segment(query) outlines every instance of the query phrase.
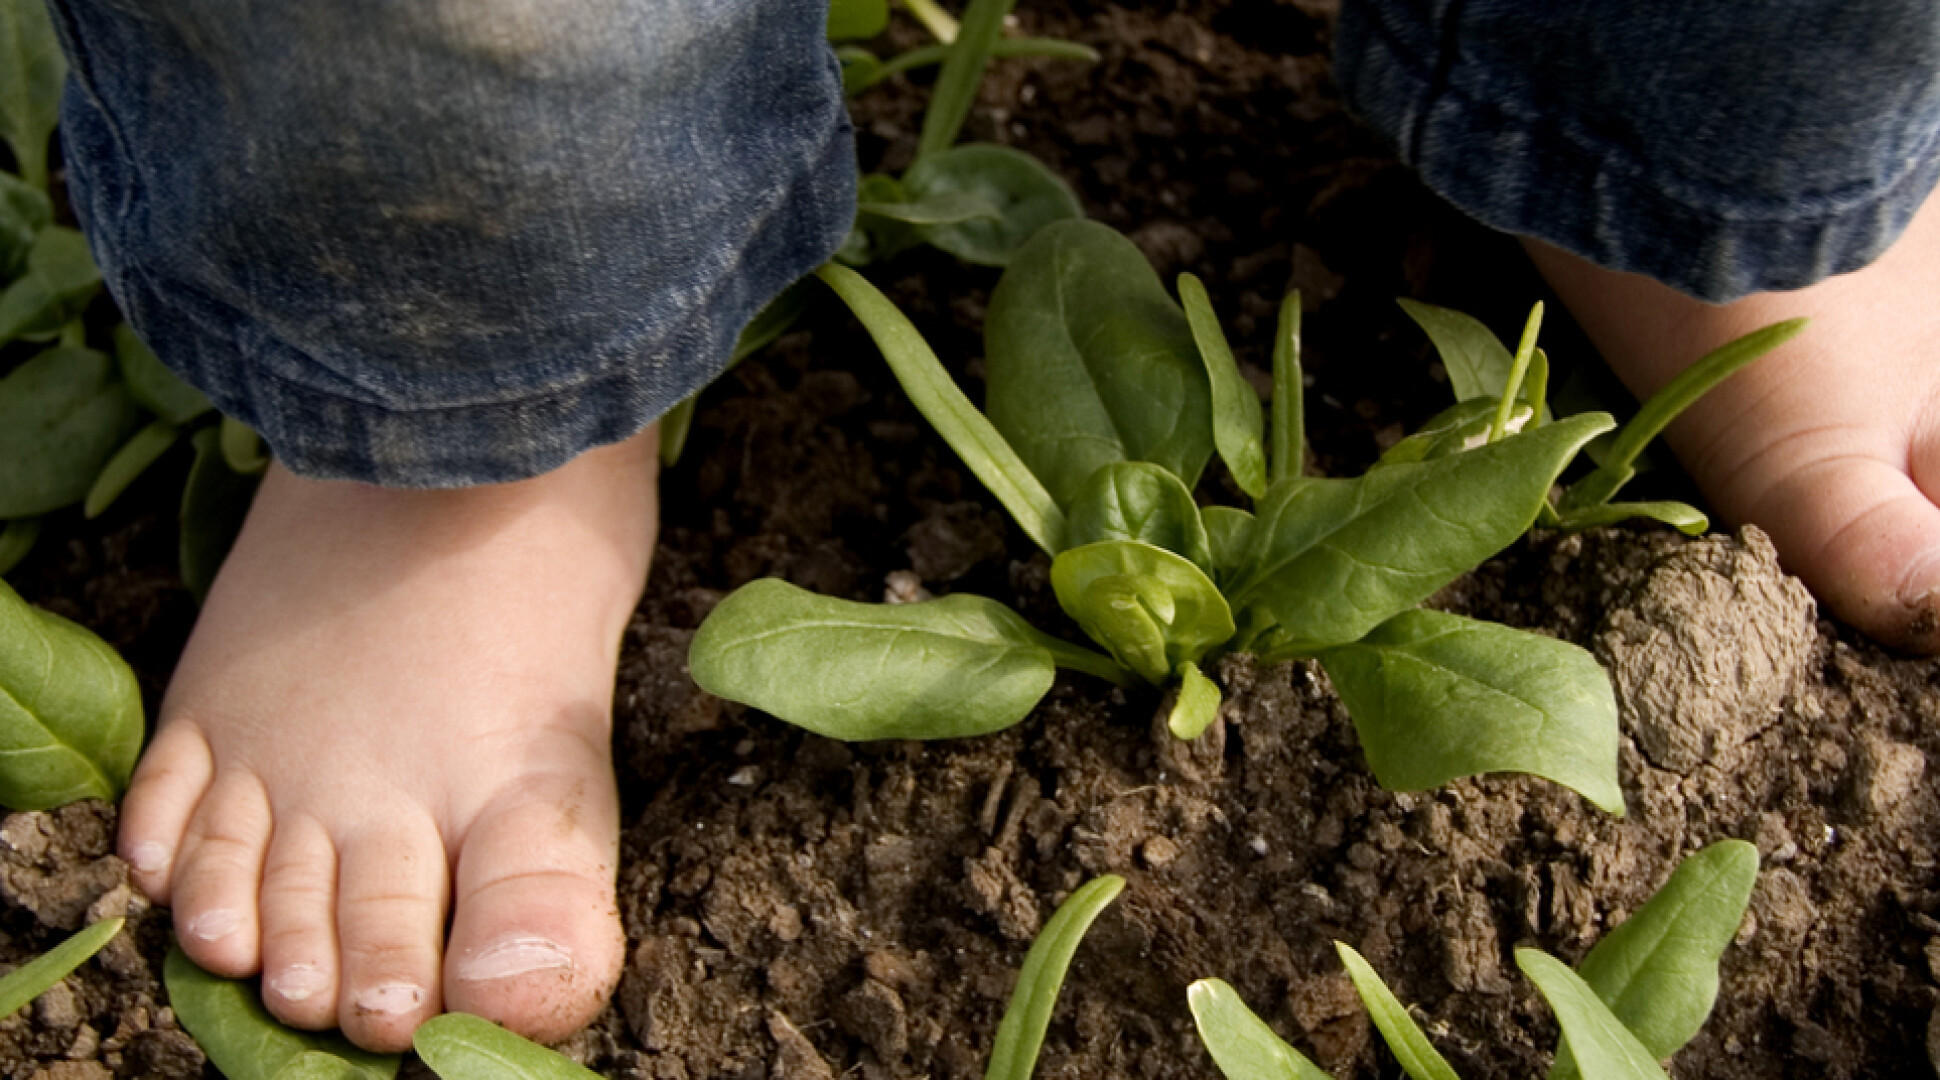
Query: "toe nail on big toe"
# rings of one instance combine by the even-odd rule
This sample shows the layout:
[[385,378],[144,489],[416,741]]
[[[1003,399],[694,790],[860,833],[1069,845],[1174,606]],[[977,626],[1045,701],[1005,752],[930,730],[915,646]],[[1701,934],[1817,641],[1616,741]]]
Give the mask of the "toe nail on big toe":
[[514,937],[495,944],[459,963],[457,974],[459,978],[470,981],[480,981],[506,978],[538,971],[569,970],[574,966],[571,954],[553,942],[539,937]]

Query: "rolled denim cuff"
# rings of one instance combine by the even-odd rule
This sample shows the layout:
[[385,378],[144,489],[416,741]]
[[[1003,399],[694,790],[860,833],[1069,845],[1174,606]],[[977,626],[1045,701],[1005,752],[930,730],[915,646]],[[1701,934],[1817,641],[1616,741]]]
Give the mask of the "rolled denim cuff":
[[318,4],[266,5],[250,0],[54,0],[55,14],[73,65],[62,119],[73,200],[116,301],[162,359],[230,414],[257,427],[283,464],[300,474],[405,487],[449,487],[524,479],[637,432],[723,370],[739,331],[765,302],[827,258],[847,233],[855,202],[854,144],[819,5],[746,0],[449,0],[319,0]]
[[1750,7],[1642,0],[1621,4],[1569,0],[1535,5],[1514,0],[1345,0],[1338,28],[1336,72],[1347,101],[1437,193],[1487,226],[1550,243],[1610,269],[1644,274],[1699,299],[1722,303],[1754,292],[1797,288],[1870,264],[1898,237],[1940,178],[1940,12],[1922,0],[1787,0]]

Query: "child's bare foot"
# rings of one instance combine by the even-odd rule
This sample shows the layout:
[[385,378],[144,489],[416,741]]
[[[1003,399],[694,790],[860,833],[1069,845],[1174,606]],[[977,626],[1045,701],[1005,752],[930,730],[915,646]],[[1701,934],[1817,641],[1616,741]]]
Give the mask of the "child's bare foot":
[[1545,245],[1527,244],[1533,258],[1620,376],[1639,394],[1649,394],[1707,350],[1750,330],[1801,314],[1813,319],[1802,335],[1723,383],[1669,428],[1667,438],[1720,514],[1735,522],[1753,522],[1771,534],[1783,562],[1845,620],[1886,642],[1921,652],[1940,652],[1940,381],[1940,198],[1930,198],[1903,236],[1880,260],[1860,271],[1793,292],[1759,294],[1722,306],[1704,305],[1645,278],[1606,271]]
[[232,976],[262,972],[265,1005],[282,1020],[307,1029],[335,1026],[369,1049],[404,1049],[417,1024],[445,1009],[479,1013],[541,1040],[561,1039],[596,1016],[617,977],[624,950],[614,899],[618,808],[609,750],[610,704],[618,643],[645,579],[656,524],[654,429],[628,442],[590,452],[557,471],[521,483],[450,491],[404,491],[304,480],[273,467],[210,597],[165,699],[159,733],[140,764],[124,807],[119,847],[145,892],[172,905],[182,948],[205,968]]

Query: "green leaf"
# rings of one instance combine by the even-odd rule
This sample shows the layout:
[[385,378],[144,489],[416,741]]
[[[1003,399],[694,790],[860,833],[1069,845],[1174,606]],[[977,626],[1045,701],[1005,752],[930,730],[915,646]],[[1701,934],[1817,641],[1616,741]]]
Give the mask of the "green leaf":
[[[27,256],[27,272],[0,292],[0,345],[18,338],[42,340],[57,336],[66,324],[80,316],[100,287],[101,277],[81,233],[64,227],[50,226],[41,230]],[[0,0],[3,4],[19,0]]]
[[883,63],[875,54],[859,46],[846,45],[836,48],[836,55],[840,63],[843,91],[846,96],[854,96],[885,78]]
[[[1432,460],[1486,445],[1488,432],[1494,417],[1497,401],[1491,398],[1471,398],[1449,407],[1426,422],[1422,428],[1398,442],[1382,454],[1378,465],[1406,464]],[[1531,414],[1525,409],[1520,415],[1526,422]]]
[[1571,531],[1579,531],[1611,525],[1633,519],[1652,520],[1669,526],[1691,536],[1701,535],[1709,529],[1709,519],[1703,512],[1687,504],[1674,501],[1646,501],[1642,502],[1616,502],[1559,512],[1554,526]]
[[1595,992],[1562,962],[1535,949],[1516,949],[1516,963],[1539,988],[1556,1014],[1564,1039],[1576,1050],[1585,1080],[1668,1080],[1654,1056],[1599,999]]
[[58,120],[59,102],[67,67],[43,0],[0,0],[0,134],[11,148],[24,180],[43,191],[48,185],[47,158],[50,138]]
[[1459,1080],[1454,1071],[1432,1046],[1403,1006],[1359,953],[1344,943],[1336,942],[1336,949],[1355,988],[1392,1053],[1408,1075],[1416,1080]]
[[46,953],[23,964],[0,980],[0,1020],[5,1019],[59,982],[98,952],[121,930],[126,920],[118,917],[95,922],[69,937]]
[[1030,1080],[1061,986],[1076,950],[1095,919],[1123,889],[1125,881],[1116,875],[1104,875],[1079,886],[1060,906],[1044,926],[1028,951],[1014,990],[995,1037],[984,1080]]
[[1589,653],[1571,644],[1507,627],[1433,611],[1415,610],[1395,616],[1359,641],[1323,651],[1320,659],[1354,722],[1372,771],[1383,787],[1398,791],[1432,789],[1461,776],[1503,771],[1530,773],[1570,787],[1606,811],[1621,817],[1624,807],[1617,775],[1619,732],[1614,695],[1605,671]]
[[200,429],[190,438],[196,454],[182,495],[179,553],[183,581],[200,603],[205,597],[241,529],[261,477],[237,473],[228,466],[220,449],[218,428],[211,426]]
[[[1053,558],[1051,580],[1060,605],[1097,641],[1106,646],[1120,662],[1154,684],[1162,684],[1180,664],[1195,662],[1213,648],[1231,639],[1235,631],[1231,610],[1213,582],[1195,564],[1169,551],[1139,542],[1106,541],[1069,549]],[[1155,629],[1160,650],[1154,653],[1152,633]]]
[[659,460],[662,468],[671,468],[677,464],[684,450],[698,406],[698,393],[678,403],[659,419]]
[[1107,226],[1081,221],[1055,222],[1038,233],[1006,271],[993,294],[985,327],[989,417],[1061,505],[1069,505],[1094,471],[1115,461],[1146,460],[1169,470],[1192,488],[1213,451],[1209,383],[1187,320],[1136,246]]
[[0,172],[0,281],[10,281],[25,271],[28,255],[40,231],[52,221],[52,203],[43,191],[5,172]]
[[1461,312],[1404,298],[1396,302],[1428,335],[1444,365],[1457,402],[1479,397],[1499,398],[1508,382],[1513,364],[1513,355],[1483,323]]
[[228,1080],[275,1080],[280,1070],[304,1053],[311,1052],[337,1057],[355,1066],[359,1080],[392,1080],[402,1059],[397,1055],[378,1055],[355,1047],[339,1035],[298,1032],[276,1022],[262,1005],[253,981],[227,980],[201,970],[177,947],[170,950],[164,965],[164,980],[170,1003],[180,1023]]
[[826,36],[830,41],[841,41],[873,38],[883,33],[887,26],[889,17],[887,0],[831,0],[828,14]]
[[816,733],[848,741],[953,738],[990,733],[1021,721],[1052,684],[1055,659],[1043,636],[1001,603],[963,594],[915,604],[869,605],[814,594],[777,579],[763,579],[736,590],[711,612],[692,641],[689,662],[694,682],[712,694],[750,705]]
[[1195,275],[1181,273],[1178,284],[1179,294],[1210,383],[1212,399],[1211,424],[1216,448],[1242,490],[1256,499],[1264,495],[1267,484],[1263,437],[1264,415],[1258,396],[1242,375],[1204,286]]
[[168,369],[126,323],[115,326],[113,337],[116,360],[122,377],[135,400],[159,418],[173,424],[182,425],[211,411],[213,407],[208,398]]
[[1188,986],[1188,1001],[1199,1035],[1226,1080],[1330,1080],[1326,1073],[1278,1037],[1271,1027],[1250,1010],[1232,987],[1219,979],[1202,979]]
[[1081,218],[1083,212],[1075,195],[1063,180],[1034,158],[1010,148],[985,144],[968,144],[921,157],[902,178],[914,205],[932,204],[947,199],[961,203],[956,220],[916,221],[918,235],[926,242],[970,263],[1005,267],[1038,231],[1056,221]]
[[1305,444],[1303,405],[1304,383],[1301,361],[1302,296],[1296,288],[1283,299],[1277,322],[1273,360],[1273,371],[1271,480],[1277,482],[1283,479],[1302,475],[1304,468]]
[[849,268],[830,263],[815,272],[844,300],[870,333],[913,404],[1036,543],[1049,554],[1061,550],[1066,527],[1063,511],[996,426],[975,408],[953,381],[915,327],[879,290]]
[[[944,62],[951,52],[948,45],[936,44],[910,49],[881,62],[872,70],[859,57],[852,59],[842,48],[836,51],[844,64],[844,92],[852,95],[896,74]],[[1045,38],[1000,38],[992,45],[992,58],[1038,57],[1096,63],[1101,59],[1097,50],[1076,42]]]
[[144,733],[141,698],[133,672],[111,647],[86,628],[27,604],[12,588],[0,581],[0,805],[17,810],[46,810],[83,798],[118,799],[132,773]]
[[1216,718],[1221,699],[1219,688],[1193,663],[1181,664],[1178,672],[1180,679],[1179,691],[1168,720],[1168,728],[1175,737],[1188,741],[1199,737]]
[[1251,514],[1233,507],[1211,506],[1200,509],[1200,517],[1207,534],[1214,580],[1223,586],[1242,568],[1252,540],[1252,531],[1257,520]]
[[249,425],[225,415],[220,421],[218,442],[225,462],[233,472],[244,475],[260,475],[268,465],[270,458],[264,449],[259,435]]
[[1287,651],[1305,653],[1358,640],[1377,625],[1421,602],[1442,586],[1499,551],[1528,529],[1545,502],[1551,484],[1585,441],[1612,425],[1608,415],[1585,413],[1481,448],[1423,463],[1381,466],[1356,479],[1290,478],[1274,485],[1261,505],[1246,574],[1228,594],[1237,609],[1258,603],[1283,625]]
[[89,519],[97,518],[131,484],[170,448],[179,436],[179,429],[166,421],[157,419],[138,431],[104,466],[86,495],[84,503],[84,516]]
[[480,1017],[462,1013],[449,1013],[425,1022],[413,1036],[413,1045],[419,1056],[442,1080],[598,1080],[598,1075],[559,1054],[512,1033]]
[[[1743,841],[1725,839],[1686,859],[1643,907],[1600,941],[1579,967],[1582,980],[1657,1061],[1671,1056],[1699,1031],[1714,1005],[1719,985],[1718,960],[1741,926],[1760,866],[1756,847]],[[1567,1038],[1550,1073],[1551,1080],[1572,1080],[1578,1075]]]
[[370,1074],[356,1064],[331,1054],[306,1050],[284,1064],[274,1075],[273,1080],[369,1080]]
[[951,225],[979,219],[994,220],[1001,216],[997,207],[979,195],[963,191],[944,191],[918,199],[900,202],[859,202],[857,209],[860,214],[870,214],[913,225]]
[[1003,28],[1004,20],[1014,6],[1016,0],[971,0],[952,41],[921,128],[917,152],[918,160],[950,148],[956,141],[974,103],[984,70]]
[[1210,571],[1213,564],[1207,528],[1190,492],[1176,476],[1157,466],[1142,462],[1117,462],[1099,469],[1080,490],[1070,509],[1065,543],[1073,547],[1111,540],[1137,541],[1171,551]]
[[4,530],[0,530],[0,576],[10,572],[33,550],[41,532],[41,519],[37,517],[15,519],[5,522]]

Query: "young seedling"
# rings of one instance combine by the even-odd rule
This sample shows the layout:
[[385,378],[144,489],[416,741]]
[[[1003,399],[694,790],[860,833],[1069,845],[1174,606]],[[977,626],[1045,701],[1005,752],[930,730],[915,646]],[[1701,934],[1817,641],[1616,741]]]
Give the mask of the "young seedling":
[[94,922],[44,954],[22,965],[0,980],[0,1021],[4,1019],[45,992],[98,952],[120,931],[125,921],[120,917]]
[[[1717,962],[1741,925],[1759,867],[1756,848],[1734,840],[1716,843],[1686,860],[1644,907],[1600,942],[1576,971],[1535,949],[1516,949],[1516,962],[1551,1004],[1564,1035],[1548,1080],[1664,1080],[1659,1061],[1670,1057],[1696,1034],[1711,1011],[1718,988]],[[1326,1080],[1326,1074],[1276,1035],[1225,982],[1207,978],[1188,988],[1188,1001],[1203,1042],[1227,1080]],[[1343,965],[1375,1024],[1406,1074],[1414,1080],[1458,1080],[1453,1070],[1359,952],[1337,942]]]
[[117,799],[128,783],[145,733],[140,695],[133,672],[111,647],[87,629],[26,603],[12,588],[0,581],[0,806],[18,810],[46,810],[83,798]]
[[985,1073],[985,1080],[1030,1080],[1061,988],[1076,948],[1096,918],[1123,889],[1125,881],[1114,874],[1093,879],[1075,890],[1048,920],[1028,952],[1009,1003],[999,1025]]
[[[1393,789],[1422,789],[1482,771],[1523,771],[1562,783],[1618,814],[1616,705],[1606,676],[1588,652],[1551,638],[1415,607],[1445,584],[1507,546],[1536,520],[1553,482],[1586,442],[1615,425],[1605,414],[1583,415],[1511,433],[1469,449],[1385,462],[1358,479],[1312,478],[1301,475],[1297,296],[1284,305],[1275,347],[1275,424],[1268,458],[1260,402],[1243,381],[1198,282],[1182,280],[1183,311],[1133,244],[1102,225],[1072,220],[1044,228],[1017,257],[993,295],[986,330],[987,418],[967,400],[908,321],[858,274],[833,264],[819,272],[868,327],[910,398],[1051,560],[1051,582],[1061,606],[1108,655],[1049,639],[994,603],[969,597],[883,609],[810,594],[780,581],[758,583],[727,598],[699,629],[689,663],[701,687],[840,739],[939,737],[998,730],[1027,715],[1060,665],[1121,682],[1182,687],[1168,722],[1176,735],[1194,738],[1215,716],[1220,696],[1201,665],[1227,652],[1319,660],[1348,707],[1377,780]],[[1214,452],[1257,501],[1257,512],[1197,506],[1191,492]]]

